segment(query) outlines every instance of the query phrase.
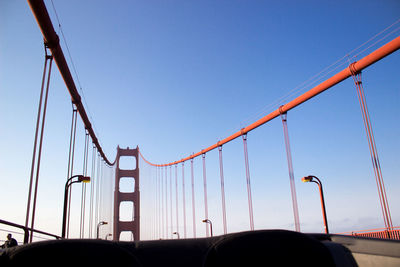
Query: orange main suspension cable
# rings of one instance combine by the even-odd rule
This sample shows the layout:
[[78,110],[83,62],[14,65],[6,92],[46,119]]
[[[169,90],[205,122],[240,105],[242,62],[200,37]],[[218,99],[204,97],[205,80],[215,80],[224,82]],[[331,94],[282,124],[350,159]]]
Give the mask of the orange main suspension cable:
[[236,132],[235,133],[200,151],[184,158],[173,162],[162,164],[155,164],[145,159],[139,150],[140,155],[145,162],[153,166],[172,166],[200,156],[225,144],[261,126],[275,118],[307,101],[344,80],[352,76],[352,71],[358,72],[364,69],[396,51],[400,48],[400,36],[387,43],[361,59],[352,64],[352,70],[348,67],[339,72],[301,95],[260,119]]

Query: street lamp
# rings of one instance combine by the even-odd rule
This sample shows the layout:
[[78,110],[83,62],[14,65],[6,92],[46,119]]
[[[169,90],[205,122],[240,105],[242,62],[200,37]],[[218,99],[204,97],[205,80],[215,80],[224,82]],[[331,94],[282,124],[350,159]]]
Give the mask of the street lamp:
[[202,220],[202,222],[210,224],[210,229],[211,237],[213,237],[212,223],[211,220],[207,219],[203,219],[205,220]]
[[177,235],[177,238],[180,239],[180,236],[178,232],[173,232],[173,234]]
[[323,192],[322,184],[320,180],[315,176],[310,175],[302,178],[302,182],[313,182],[317,184],[319,188],[321,203],[322,210],[324,223],[325,230],[326,234],[329,234],[327,218],[326,213],[324,197]]
[[[63,218],[62,227],[62,238],[65,238],[66,232],[66,224],[68,196],[68,191],[70,186],[75,183],[82,183],[80,182],[89,183],[90,181],[90,177],[82,175],[74,175],[68,179],[65,185],[64,200]],[[77,180],[75,181],[71,181],[75,178],[77,178]]]
[[109,223],[105,221],[100,221],[97,226],[97,235],[96,236],[98,240],[99,238],[99,229],[101,225],[106,225]]

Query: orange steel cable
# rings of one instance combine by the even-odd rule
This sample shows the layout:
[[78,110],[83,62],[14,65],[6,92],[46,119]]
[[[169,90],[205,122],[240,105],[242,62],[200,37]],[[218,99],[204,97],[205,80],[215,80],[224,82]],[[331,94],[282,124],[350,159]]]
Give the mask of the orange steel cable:
[[[73,79],[59,42],[59,38],[55,31],[45,5],[43,1],[33,0],[28,0],[29,5],[39,26],[46,43],[51,51],[57,65],[71,96],[72,100],[75,104],[88,132],[102,157],[108,165],[114,165],[108,159],[104,153],[100,144],[94,132],[91,124],[81,100],[81,98],[77,90]],[[282,111],[286,112],[326,90],[351,76],[351,72],[347,67],[340,72],[316,86],[310,90],[286,104],[282,107]],[[155,166],[169,166],[186,161],[190,159],[195,158],[216,148],[220,145],[227,143],[279,116],[279,109],[267,115],[237,132],[213,145],[206,148],[199,152],[177,161],[164,164],[153,164],[143,158],[149,164]],[[374,51],[354,64],[354,70],[360,71],[390,54],[399,49],[400,45],[400,37],[398,37]]]
[[[400,30],[400,26],[389,32],[384,35],[383,34],[400,22],[400,18],[398,20],[380,32],[375,35],[365,42],[349,52],[341,58],[337,60],[300,84],[283,96],[277,99],[273,102],[264,107],[259,111],[253,114],[248,116],[243,122],[244,125],[247,122],[254,121],[250,118],[258,118],[272,108],[279,105],[296,94],[310,87],[314,84],[316,84],[331,73],[335,71],[341,67],[346,64],[345,58],[356,59],[358,55],[362,54],[364,52],[395,33]],[[376,38],[381,37],[378,39]],[[375,41],[372,43],[370,42]]]
[[[44,2],[39,0],[28,0],[29,5],[39,26],[45,41],[51,51],[57,65],[73,101],[76,105],[83,122],[98,150],[102,157],[108,165],[114,165],[108,159],[104,153],[93,130],[92,126],[82,103],[81,98],[77,90],[67,63],[64,56],[63,51],[59,43],[59,38],[55,31]],[[286,104],[283,111],[287,111],[295,107],[349,77],[351,74],[348,67],[317,86],[300,96]],[[363,69],[399,49],[400,43],[400,36],[355,63],[355,68],[358,72]],[[242,131],[246,133],[266,123],[279,115],[278,109],[246,127]],[[180,160],[165,164],[153,164],[145,160],[152,165],[173,165],[201,155],[218,147],[216,143],[206,149]],[[218,142],[222,145],[235,139],[241,135],[241,130]]]
[[[347,66],[346,68],[322,82],[308,91],[301,95],[260,119],[220,141],[198,152],[176,161],[163,164],[155,164],[145,159],[141,153],[140,154],[145,162],[153,166],[168,166],[178,164],[199,156],[217,148],[261,126],[275,118],[280,116],[281,112],[284,113],[298,106],[337,84],[348,78],[352,75],[352,71]],[[400,48],[400,36],[380,47],[358,61],[353,63],[353,70],[358,72],[366,68],[394,52]]]
[[44,2],[40,0],[28,0],[28,3],[42,33],[46,44],[51,51],[52,55],[71,97],[73,103],[75,104],[83,122],[93,142],[96,146],[100,154],[108,165],[114,165],[115,161],[111,162],[105,155],[93,129],[93,128],[82,102],[69,68],[62,49],[59,42],[60,42],[58,35],[55,31]]
[[[370,119],[367,105],[362,84],[361,72],[353,72],[352,74],[354,82],[356,86],[358,98],[362,114],[370,152],[373,167],[380,201],[383,216],[385,224],[388,230],[393,227],[392,222],[389,206],[387,199],[386,192],[383,179],[377,150],[374,137],[371,120]],[[352,69],[352,63],[349,68]]]

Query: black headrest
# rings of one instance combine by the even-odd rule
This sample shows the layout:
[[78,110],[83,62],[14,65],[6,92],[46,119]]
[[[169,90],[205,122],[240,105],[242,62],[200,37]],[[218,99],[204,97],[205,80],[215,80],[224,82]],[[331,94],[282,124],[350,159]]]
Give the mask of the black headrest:
[[206,257],[204,267],[225,266],[308,266],[335,266],[333,259],[329,251],[321,242],[306,235],[296,232],[281,230],[267,230],[263,231],[256,231],[239,233],[230,235],[220,240],[211,247]]
[[8,257],[2,257],[3,259],[8,258],[9,264],[16,266],[48,266],[52,265],[57,266],[102,266],[106,265],[113,266],[142,266],[132,252],[119,246],[114,242],[98,240],[53,240],[34,243],[9,249],[6,252]]

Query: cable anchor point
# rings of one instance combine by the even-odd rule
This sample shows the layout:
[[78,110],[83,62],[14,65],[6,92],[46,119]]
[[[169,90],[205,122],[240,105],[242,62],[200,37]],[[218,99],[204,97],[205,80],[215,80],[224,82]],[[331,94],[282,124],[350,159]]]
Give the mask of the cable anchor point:
[[283,110],[284,105],[281,105],[278,110],[279,110],[280,116],[282,120],[282,121],[286,121],[287,119],[287,113],[288,112],[284,111]]

